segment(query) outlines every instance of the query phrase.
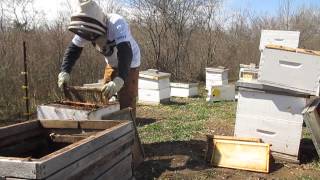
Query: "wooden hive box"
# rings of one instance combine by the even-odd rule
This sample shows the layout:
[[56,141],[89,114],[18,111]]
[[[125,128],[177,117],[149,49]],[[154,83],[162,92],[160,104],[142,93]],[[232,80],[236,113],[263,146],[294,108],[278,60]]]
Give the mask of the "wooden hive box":
[[68,101],[61,101],[63,102],[58,102],[40,105],[37,108],[37,118],[40,120],[48,120],[52,119],[67,120],[73,119],[76,120],[101,120],[103,116],[105,116],[112,113],[120,110],[120,106],[118,102],[111,102],[107,105],[99,105],[88,103],[84,103]]
[[170,78],[171,74],[162,72],[157,71],[159,70],[152,69],[148,69],[150,70],[140,72],[139,75],[138,92],[139,96],[138,99],[139,103],[146,104],[156,104],[165,103],[170,101]]
[[298,48],[299,44],[300,32],[298,31],[288,31],[270,30],[262,30],[261,32],[261,36],[259,49],[262,50],[268,45],[279,45],[294,48]]
[[131,147],[133,143],[134,134],[132,122],[124,121],[73,121],[55,120],[47,121],[36,120],[0,128],[0,176],[4,179],[90,179],[128,179],[132,178],[132,156]]
[[[271,150],[275,158],[288,160],[286,161],[298,162],[298,156],[302,132],[303,117],[302,112],[307,102],[307,97],[300,95],[287,92],[278,91],[278,89],[272,90],[272,87],[260,86],[258,83],[246,82],[242,82],[240,87],[238,85],[239,95],[236,115],[235,136],[240,137],[250,137],[261,138],[263,142],[271,144]],[[269,90],[258,88],[265,87]]]
[[267,46],[262,53],[260,63],[260,68],[258,76],[258,81],[264,84],[280,88],[287,89],[315,96],[319,96],[320,74],[320,52],[308,50],[287,48],[279,46]]
[[208,91],[208,95],[206,99],[209,102],[229,101],[235,101],[235,85],[231,85],[230,83],[230,85],[212,86]]
[[191,97],[198,96],[198,83],[170,83],[171,91],[171,96],[176,97]]
[[229,85],[228,84],[228,72],[229,70],[223,67],[219,67],[215,68],[206,68],[206,89],[208,90],[213,86]]

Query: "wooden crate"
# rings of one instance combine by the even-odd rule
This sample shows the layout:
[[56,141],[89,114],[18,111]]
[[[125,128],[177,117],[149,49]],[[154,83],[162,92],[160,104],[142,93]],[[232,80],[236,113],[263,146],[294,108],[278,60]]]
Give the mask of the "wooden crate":
[[132,156],[131,147],[133,143],[134,134],[132,122],[124,121],[75,121],[53,120],[48,121],[36,120],[0,128],[0,177],[7,179],[103,179],[128,179],[132,178]]

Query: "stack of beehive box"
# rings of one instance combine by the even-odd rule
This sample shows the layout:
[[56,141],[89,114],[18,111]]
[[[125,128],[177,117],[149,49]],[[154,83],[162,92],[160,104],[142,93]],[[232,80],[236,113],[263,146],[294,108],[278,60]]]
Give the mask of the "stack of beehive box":
[[170,101],[170,74],[168,73],[159,72],[158,70],[152,69],[148,69],[150,70],[140,72],[139,75],[139,80],[138,84],[139,90],[138,89],[139,98],[138,96],[139,102],[139,103],[148,104],[155,104],[165,103]]
[[228,76],[228,72],[229,70],[223,67],[219,67],[215,68],[206,68],[206,89],[208,93],[207,95],[207,99],[205,99],[209,102],[224,101],[231,101],[235,99],[235,86],[230,84],[229,83]]
[[260,48],[261,52],[260,64],[257,81],[238,81],[237,85],[239,92],[238,104],[236,117],[235,136],[242,137],[254,137],[261,138],[264,142],[272,144],[271,149],[275,157],[287,160],[298,162],[298,156],[302,131],[303,117],[302,112],[307,103],[309,96],[319,96],[320,60],[320,53],[301,49],[297,49],[299,41],[299,32],[281,31],[262,31]]

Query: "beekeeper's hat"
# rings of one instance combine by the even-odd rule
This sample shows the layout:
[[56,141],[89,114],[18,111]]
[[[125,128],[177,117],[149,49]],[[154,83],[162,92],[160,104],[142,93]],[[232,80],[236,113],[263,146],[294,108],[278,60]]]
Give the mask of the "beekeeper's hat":
[[75,2],[73,6],[73,12],[71,17],[71,21],[69,26],[68,29],[74,33],[87,40],[92,41],[96,39],[97,37],[102,36],[106,34],[106,17],[101,8],[94,0],[75,0]]

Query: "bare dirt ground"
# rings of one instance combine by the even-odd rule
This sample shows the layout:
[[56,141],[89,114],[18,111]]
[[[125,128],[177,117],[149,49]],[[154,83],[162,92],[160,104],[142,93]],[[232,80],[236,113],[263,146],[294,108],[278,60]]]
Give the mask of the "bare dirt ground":
[[[293,164],[275,161],[271,165],[271,172],[268,174],[237,170],[222,168],[214,168],[207,164],[204,160],[205,149],[206,147],[205,135],[201,133],[197,133],[192,139],[184,141],[166,141],[147,143],[143,144],[146,154],[146,160],[138,169],[135,173],[137,179],[258,179],[299,179],[303,180],[314,179],[320,179],[320,164],[314,147],[311,140],[307,138],[302,140],[300,152],[301,156],[301,164]],[[146,125],[166,120],[171,114],[166,112],[165,108],[155,106],[154,108],[145,108],[143,105],[137,108],[137,118],[140,128]],[[226,123],[222,121],[218,121],[212,120],[205,124],[207,129],[210,132],[220,135],[233,135],[234,122]],[[163,131],[163,135],[165,135],[167,131]]]

